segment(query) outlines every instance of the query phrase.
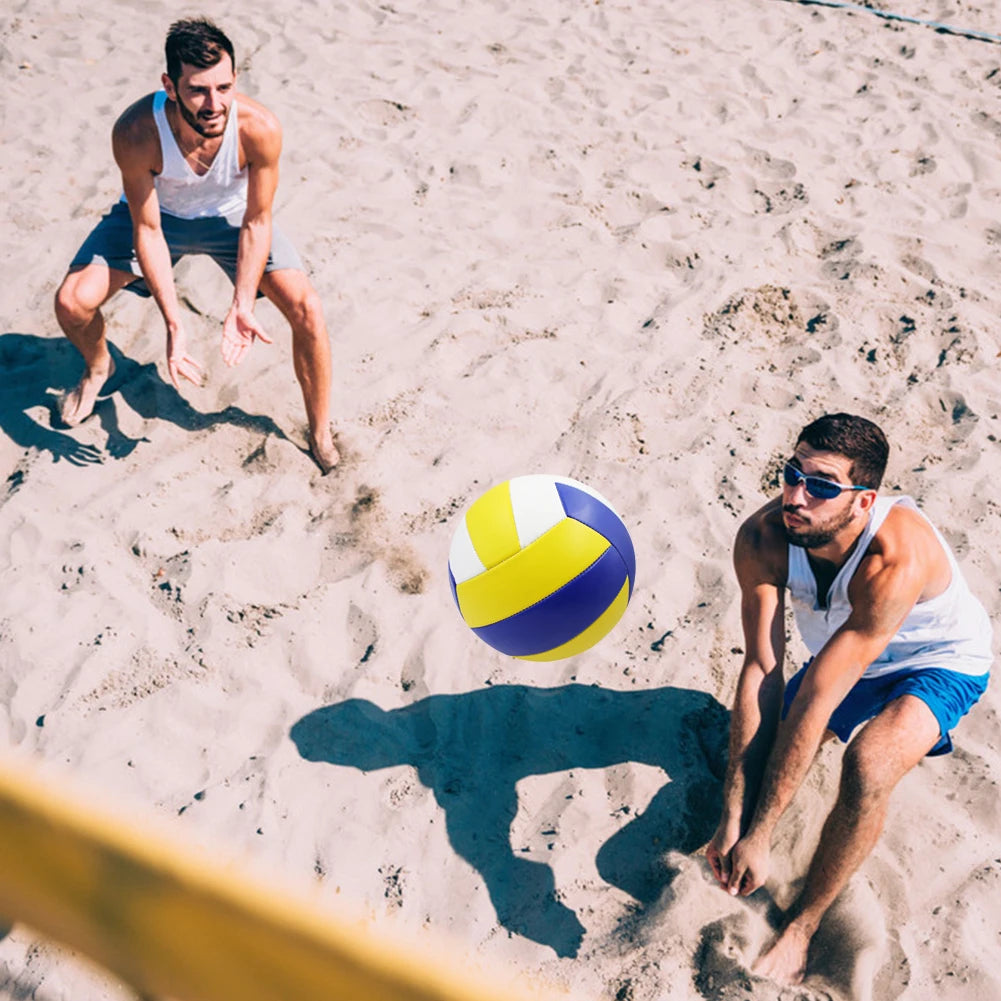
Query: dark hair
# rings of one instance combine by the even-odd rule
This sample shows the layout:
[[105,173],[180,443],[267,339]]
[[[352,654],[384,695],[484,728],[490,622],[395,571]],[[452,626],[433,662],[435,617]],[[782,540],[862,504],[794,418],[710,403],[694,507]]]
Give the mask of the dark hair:
[[228,54],[235,70],[235,57],[232,43],[222,30],[206,18],[192,18],[176,21],[170,27],[166,38],[165,49],[167,74],[176,86],[181,76],[181,65],[185,64],[203,69],[214,66],[222,60],[224,54]]
[[851,460],[851,477],[854,484],[875,490],[879,488],[887,463],[889,447],[886,437],[878,426],[865,418],[843,413],[821,416],[800,431],[798,442],[804,442],[813,449],[835,453]]

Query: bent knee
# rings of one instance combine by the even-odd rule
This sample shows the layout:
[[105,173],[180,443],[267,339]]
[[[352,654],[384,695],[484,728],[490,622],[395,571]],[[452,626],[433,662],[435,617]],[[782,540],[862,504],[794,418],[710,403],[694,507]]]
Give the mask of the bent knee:
[[325,335],[322,303],[318,294],[310,287],[300,295],[290,304],[286,313],[287,318],[297,333],[312,336]]
[[95,275],[86,268],[68,273],[55,293],[54,306],[57,318],[74,323],[88,322],[96,310],[108,296],[108,282]]
[[881,747],[878,743],[861,739],[861,735],[847,745],[842,763],[841,787],[842,793],[859,802],[871,803],[887,799],[895,786],[909,768],[903,767],[893,754],[888,754],[886,748]]
[[867,796],[888,796],[893,787],[926,755],[940,737],[939,723],[933,712],[922,700],[911,695],[903,695],[892,702],[878,715],[865,725],[847,746],[844,757],[842,777],[843,787]]
[[54,296],[54,307],[57,317],[61,322],[66,320],[77,321],[81,318],[84,311],[78,293],[78,283],[74,280],[75,276],[71,273],[65,277]]

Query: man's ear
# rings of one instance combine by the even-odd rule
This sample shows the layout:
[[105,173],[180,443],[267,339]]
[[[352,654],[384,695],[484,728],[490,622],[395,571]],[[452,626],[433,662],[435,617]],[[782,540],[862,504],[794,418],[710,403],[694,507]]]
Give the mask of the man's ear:
[[876,490],[867,490],[857,492],[857,498],[858,508],[861,513],[868,513],[872,508],[878,495]]
[[166,72],[162,74],[161,79],[162,85],[169,99],[176,102],[177,98],[176,89],[173,82]]

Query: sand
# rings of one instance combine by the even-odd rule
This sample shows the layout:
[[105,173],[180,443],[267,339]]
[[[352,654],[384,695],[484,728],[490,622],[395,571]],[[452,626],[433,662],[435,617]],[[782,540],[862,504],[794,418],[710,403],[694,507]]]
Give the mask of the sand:
[[[453,939],[465,960],[505,964],[578,999],[858,998],[961,1001],[1001,997],[998,693],[993,687],[957,729],[955,754],[924,762],[899,785],[884,835],[819,933],[805,988],[783,993],[743,972],[768,934],[768,901],[733,902],[712,886],[699,850],[717,821],[721,754],[743,643],[730,552],[738,522],[776,491],[778,466],[802,425],[824,411],[851,410],[878,421],[894,445],[885,489],[914,496],[954,546],[968,580],[994,617],[1000,610],[998,277],[1001,254],[1001,47],[865,15],[773,0],[685,3],[455,1],[220,3],[208,11],[235,39],[243,90],[278,113],[286,134],[276,216],[302,253],[324,302],[334,348],[334,421],[344,462],[327,478],[310,462],[286,326],[267,303],[257,313],[275,340],[229,371],[217,349],[230,286],[208,259],[185,260],[175,274],[206,385],[175,391],[165,379],[162,323],[152,303],[122,294],[106,310],[122,380],[81,428],[60,429],[53,408],[81,367],[52,317],[51,298],[77,245],[120,191],[108,137],[118,112],[158,84],[166,25],[188,10],[152,3],[15,0],[0,17],[2,113],[0,287],[0,745],[152,816],[230,865],[247,858],[373,924]],[[553,665],[504,659],[467,632],[450,601],[445,559],[458,512],[489,485],[529,471],[576,476],[613,500],[631,530],[638,556],[638,586],[622,623],[591,652]],[[130,998],[129,991],[18,925],[0,944],[0,987],[10,999]],[[780,826],[766,899],[789,903],[837,783],[839,749],[827,748]],[[921,0],[907,14],[996,31],[989,6]],[[793,639],[787,670],[803,655]]]

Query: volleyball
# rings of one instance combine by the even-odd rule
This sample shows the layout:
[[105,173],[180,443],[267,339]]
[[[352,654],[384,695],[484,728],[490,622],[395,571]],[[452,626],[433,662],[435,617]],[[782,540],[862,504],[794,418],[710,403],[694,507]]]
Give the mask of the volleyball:
[[506,655],[527,660],[546,661],[567,658],[588,649],[605,636],[622,617],[631,596],[635,578],[635,552],[627,529],[609,502],[591,488],[572,479],[548,475],[518,476],[492,487],[471,504],[464,513],[452,539],[448,563],[451,592],[464,621],[483,641]]

